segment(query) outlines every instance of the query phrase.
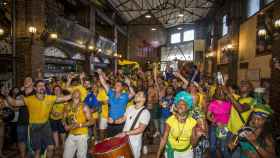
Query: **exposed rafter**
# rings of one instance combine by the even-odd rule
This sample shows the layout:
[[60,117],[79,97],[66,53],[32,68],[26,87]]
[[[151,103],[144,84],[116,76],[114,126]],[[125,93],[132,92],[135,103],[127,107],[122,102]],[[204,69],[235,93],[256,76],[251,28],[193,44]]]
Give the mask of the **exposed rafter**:
[[[142,17],[146,14],[151,14],[155,18],[156,18],[164,25],[170,25],[170,23],[180,24],[184,23],[188,21],[195,21],[204,18],[210,10],[220,6],[222,4],[222,0],[107,0],[115,7],[117,11],[120,15],[124,16],[128,23],[134,23],[138,17]],[[185,15],[182,17],[178,17],[179,12]],[[145,22],[149,22],[148,18]]]

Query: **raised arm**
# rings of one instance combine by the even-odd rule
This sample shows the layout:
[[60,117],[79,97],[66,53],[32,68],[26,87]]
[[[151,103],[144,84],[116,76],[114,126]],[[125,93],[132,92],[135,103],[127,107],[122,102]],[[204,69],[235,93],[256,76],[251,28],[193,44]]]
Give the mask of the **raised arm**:
[[37,70],[37,76],[36,80],[43,80],[43,74],[41,69],[39,67]]
[[155,84],[158,92],[160,91],[159,84],[158,85],[157,71],[157,67],[155,63],[153,65],[153,75]]
[[109,88],[110,88],[106,81],[104,77],[101,69],[98,69],[97,72],[99,76],[100,81],[102,85],[107,93],[109,92]]
[[81,85],[84,85],[84,80],[86,76],[84,72],[82,72],[79,77],[80,77],[80,81]]
[[6,99],[8,104],[15,107],[25,106],[24,101],[23,99],[15,99],[9,96],[7,96]]
[[70,87],[72,79],[73,79],[73,73],[72,75],[71,73],[67,75],[67,81],[65,89],[66,87],[66,89]]
[[129,99],[133,98],[135,96],[135,92],[132,86],[131,87],[131,83],[128,77],[127,79],[126,77],[125,82],[128,86],[129,90]]
[[70,94],[68,95],[67,95],[59,97],[56,98],[56,103],[59,103],[66,102],[72,99],[72,95]]
[[242,112],[246,112],[246,111],[250,110],[250,105],[244,104],[246,105],[241,105],[234,97],[232,93],[231,94],[225,86],[222,86],[222,88],[224,92],[228,97],[232,103],[232,104],[236,110],[242,113]]
[[195,81],[191,82],[195,85],[200,93],[205,94],[202,87]]
[[187,87],[189,85],[189,81],[184,78],[179,72],[174,72],[174,75],[178,78],[184,82],[185,85],[186,83]]

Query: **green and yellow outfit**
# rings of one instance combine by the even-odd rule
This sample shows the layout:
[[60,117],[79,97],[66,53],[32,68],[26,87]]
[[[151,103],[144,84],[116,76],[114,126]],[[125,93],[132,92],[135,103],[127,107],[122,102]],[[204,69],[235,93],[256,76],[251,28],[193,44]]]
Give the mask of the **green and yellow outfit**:
[[166,123],[170,128],[169,136],[168,137],[168,141],[166,149],[167,158],[176,158],[176,154],[178,153],[182,154],[192,152],[191,138],[192,136],[192,129],[196,126],[197,122],[197,121],[190,116],[189,115],[184,123],[179,122],[175,116],[173,115],[167,119]]

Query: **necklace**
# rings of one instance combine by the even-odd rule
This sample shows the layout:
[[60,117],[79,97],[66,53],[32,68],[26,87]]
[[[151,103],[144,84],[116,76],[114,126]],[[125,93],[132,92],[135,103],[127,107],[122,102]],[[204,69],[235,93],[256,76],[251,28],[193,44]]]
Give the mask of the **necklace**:
[[178,136],[176,138],[177,143],[181,142],[180,141],[180,138],[183,133],[186,123],[186,121],[184,121],[183,127],[184,128],[180,129],[180,124],[179,120],[177,120],[178,124],[178,128],[179,132]]

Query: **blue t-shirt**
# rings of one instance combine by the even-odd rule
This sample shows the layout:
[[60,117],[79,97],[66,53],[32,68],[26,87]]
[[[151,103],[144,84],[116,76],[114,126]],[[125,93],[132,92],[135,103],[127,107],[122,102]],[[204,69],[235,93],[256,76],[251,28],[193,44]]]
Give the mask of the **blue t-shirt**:
[[93,92],[89,92],[84,101],[84,102],[90,109],[94,109],[94,108],[98,109],[100,107],[100,103],[97,99],[97,98]]
[[173,97],[171,98],[164,97],[161,102],[167,106],[165,107],[161,107],[161,118],[167,119],[170,115],[171,117],[171,113],[170,109],[172,105],[174,100]]
[[128,93],[121,93],[121,95],[117,98],[114,90],[110,88],[108,94],[107,94],[109,98],[108,102],[110,107],[109,108],[109,117],[110,117],[114,120],[115,120],[123,116],[125,112],[126,108],[126,106],[129,100],[129,96]]

